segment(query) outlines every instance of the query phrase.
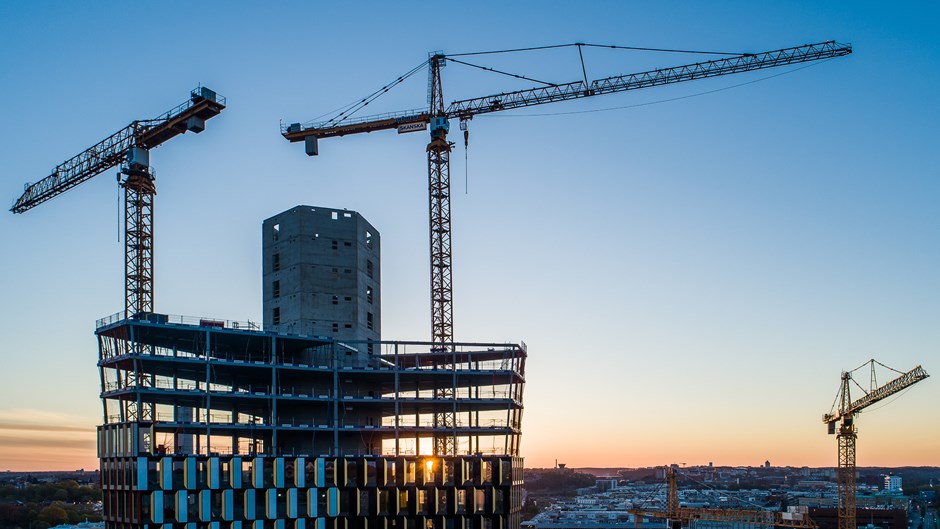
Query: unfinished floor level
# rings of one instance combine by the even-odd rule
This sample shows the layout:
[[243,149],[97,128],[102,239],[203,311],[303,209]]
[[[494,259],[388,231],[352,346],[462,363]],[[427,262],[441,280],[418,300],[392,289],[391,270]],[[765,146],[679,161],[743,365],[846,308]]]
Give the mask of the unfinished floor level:
[[[258,331],[247,323],[152,314],[130,319],[121,314],[99,321],[97,329],[104,423],[98,430],[107,527],[214,528],[287,528],[350,529],[356,527],[518,528],[523,464],[519,456],[526,350],[524,344],[457,344],[445,353],[424,342],[347,342]],[[450,453],[433,453],[441,437],[449,438]],[[456,419],[443,426],[437,418],[449,413]],[[373,345],[378,355],[361,355],[361,349]]]

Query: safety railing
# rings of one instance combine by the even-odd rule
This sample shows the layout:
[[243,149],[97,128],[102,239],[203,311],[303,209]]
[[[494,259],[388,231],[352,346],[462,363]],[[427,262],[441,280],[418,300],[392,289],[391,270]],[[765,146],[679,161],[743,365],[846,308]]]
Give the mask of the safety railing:
[[126,311],[121,311],[114,314],[96,320],[96,330],[125,320],[140,321],[146,321],[154,323],[186,325],[213,328],[221,328],[241,330],[261,330],[260,324],[249,320],[245,321],[229,320],[204,317],[150,313],[143,313],[131,314]]

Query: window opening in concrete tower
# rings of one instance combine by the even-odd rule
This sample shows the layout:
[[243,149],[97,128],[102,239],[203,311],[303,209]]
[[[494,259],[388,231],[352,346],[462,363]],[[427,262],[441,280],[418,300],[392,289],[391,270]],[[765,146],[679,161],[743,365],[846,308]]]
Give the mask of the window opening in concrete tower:
[[339,329],[338,323],[333,323],[332,326],[332,332],[336,333]]
[[373,278],[373,264],[371,260],[367,260],[366,265],[366,271],[367,275],[370,279]]
[[338,296],[334,296],[336,295],[332,296],[332,304],[334,305],[338,305],[338,300],[339,302]]
[[369,312],[367,314],[367,329],[372,330],[374,326],[374,322],[373,313]]
[[334,211],[335,212],[331,212],[331,219],[333,220],[337,220],[338,218],[338,213]]
[[280,269],[280,257],[279,253],[274,253],[272,257],[272,267],[273,271],[279,271]]
[[273,229],[273,238],[276,242],[279,238],[279,224],[274,224]]
[[371,286],[370,286],[366,288],[366,294],[367,302],[370,304],[374,303],[373,302],[373,290]]
[[365,233],[365,241],[367,246],[371,248],[372,246],[372,236],[371,232],[367,231]]
[[275,307],[272,311],[272,321],[274,325],[276,325],[280,324],[280,309],[279,307]]
[[344,246],[347,247],[351,247],[352,245],[350,241],[344,241]]
[[350,213],[344,213],[344,217],[347,218],[351,218],[352,216],[352,214]]
[[334,240],[333,240],[331,246],[333,250],[337,250],[338,248],[338,241]]
[[276,298],[280,297],[280,284],[279,280],[275,280],[274,282],[273,280],[272,290],[272,294],[274,298]]

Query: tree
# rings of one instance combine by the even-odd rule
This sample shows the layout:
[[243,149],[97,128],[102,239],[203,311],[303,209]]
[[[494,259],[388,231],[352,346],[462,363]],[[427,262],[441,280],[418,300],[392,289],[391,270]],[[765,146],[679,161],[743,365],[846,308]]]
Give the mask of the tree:
[[68,514],[65,509],[58,505],[54,504],[46,507],[41,510],[37,518],[39,520],[47,523],[51,526],[66,524],[69,521]]

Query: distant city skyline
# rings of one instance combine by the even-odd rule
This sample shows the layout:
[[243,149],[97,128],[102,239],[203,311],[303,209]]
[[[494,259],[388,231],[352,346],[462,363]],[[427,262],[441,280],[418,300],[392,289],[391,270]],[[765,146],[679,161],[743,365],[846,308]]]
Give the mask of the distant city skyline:
[[[641,467],[685,461],[719,465],[836,466],[836,443],[821,421],[838,388],[839,374],[873,357],[902,372],[920,363],[933,377],[859,417],[858,466],[940,466],[940,363],[940,152],[937,148],[940,75],[940,6],[928,3],[891,6],[870,2],[825,4],[724,2],[707,4],[598,2],[581,5],[550,1],[445,6],[434,10],[418,4],[316,4],[289,2],[269,8],[246,2],[148,5],[9,3],[0,6],[4,122],[0,194],[12,201],[55,166],[136,119],[151,118],[183,100],[200,83],[227,97],[228,108],[199,133],[152,151],[158,189],[155,208],[155,310],[162,313],[262,321],[261,222],[299,203],[359,211],[382,235],[382,339],[429,339],[426,135],[387,132],[322,140],[315,159],[281,137],[277,123],[304,122],[373,92],[438,51],[455,53],[581,42],[657,48],[754,52],[832,39],[853,44],[854,54],[815,65],[741,75],[479,117],[471,122],[467,152],[453,122],[454,334],[459,341],[525,341],[529,351],[521,450],[527,467]],[[112,170],[23,215],[0,214],[3,367],[0,376],[0,470],[97,469],[94,426],[101,422],[94,321],[123,309],[123,251],[118,191]],[[581,63],[575,50],[547,50],[523,54],[466,57],[467,62],[555,83],[582,79]],[[594,78],[704,60],[714,56],[585,49],[586,76]],[[533,86],[527,82],[452,63],[443,74],[446,101]],[[427,83],[420,73],[367,107],[364,115],[426,106]]]

